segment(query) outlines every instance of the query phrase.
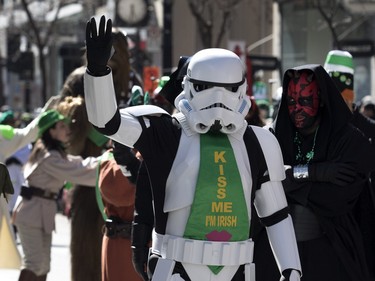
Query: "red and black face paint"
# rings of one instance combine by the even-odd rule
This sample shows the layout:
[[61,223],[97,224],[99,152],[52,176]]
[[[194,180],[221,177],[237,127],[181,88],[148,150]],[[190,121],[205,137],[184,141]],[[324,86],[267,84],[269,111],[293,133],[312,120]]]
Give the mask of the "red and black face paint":
[[288,72],[288,74],[291,78],[291,79],[288,85],[287,102],[288,107],[289,115],[296,128],[301,129],[309,128],[314,122],[318,113],[319,107],[319,102],[318,85],[316,81],[312,72]]

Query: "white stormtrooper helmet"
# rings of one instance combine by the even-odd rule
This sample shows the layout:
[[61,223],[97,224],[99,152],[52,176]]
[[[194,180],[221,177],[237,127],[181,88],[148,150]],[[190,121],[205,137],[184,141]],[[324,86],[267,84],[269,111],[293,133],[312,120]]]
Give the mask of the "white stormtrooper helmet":
[[207,133],[210,129],[216,131],[220,130],[223,133],[230,134],[234,133],[247,124],[244,118],[248,112],[251,104],[249,97],[246,94],[247,85],[244,73],[244,65],[238,56],[231,51],[217,48],[210,48],[197,52],[191,59],[188,66],[187,73],[183,81],[183,91],[175,100],[175,107],[185,115],[192,130],[198,133]]

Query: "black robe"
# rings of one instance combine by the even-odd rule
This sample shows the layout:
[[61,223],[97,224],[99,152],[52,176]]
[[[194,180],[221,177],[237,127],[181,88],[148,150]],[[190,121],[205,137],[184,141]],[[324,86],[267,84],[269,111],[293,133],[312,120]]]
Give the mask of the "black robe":
[[[308,208],[316,215],[324,236],[320,238],[302,242],[298,242],[304,281],[311,280],[368,280],[368,269],[366,264],[362,236],[357,222],[353,215],[353,209],[368,179],[369,172],[375,170],[375,153],[374,149],[360,131],[350,123],[352,114],[342,98],[340,93],[327,73],[321,65],[307,65],[293,68],[293,70],[309,69],[314,72],[318,83],[321,100],[324,105],[320,110],[322,117],[315,141],[314,157],[309,163],[332,162],[341,162],[353,165],[357,172],[355,181],[345,186],[340,186],[327,182],[295,182],[292,173],[287,173],[287,178],[284,183],[284,187],[289,204],[298,204]],[[273,130],[280,144],[283,155],[285,165],[293,166],[298,164],[295,159],[296,150],[294,145],[295,129],[290,119],[286,99],[288,86],[290,79],[288,75],[284,75],[282,97],[278,113],[273,124]],[[270,280],[276,280],[275,269],[275,262],[271,260],[270,249],[264,237],[266,235],[264,231],[255,238],[255,262],[257,269],[257,281]]]

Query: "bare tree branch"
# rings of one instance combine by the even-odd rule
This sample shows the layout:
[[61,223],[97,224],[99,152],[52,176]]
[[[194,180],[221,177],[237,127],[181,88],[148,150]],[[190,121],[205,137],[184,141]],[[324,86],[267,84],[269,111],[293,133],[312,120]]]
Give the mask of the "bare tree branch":
[[[199,35],[201,39],[204,48],[215,47],[219,47],[227,31],[230,26],[234,7],[244,0],[187,0],[189,5],[190,10],[195,18],[197,22]],[[218,30],[216,40],[214,38],[214,24],[219,22],[218,18],[214,19],[215,9],[222,13],[222,16],[218,25]]]
[[212,38],[212,24],[213,18],[212,9],[213,11],[212,1],[208,0],[209,1],[192,0],[188,0],[188,2],[190,9],[198,24],[198,28],[200,37],[204,46],[211,46]]
[[[328,1],[330,2],[325,1],[322,4],[321,0],[317,0],[316,4],[316,8],[317,8],[320,14],[326,22],[328,27],[331,32],[334,44],[339,50],[341,46],[336,30],[334,26],[334,17],[337,13],[338,7],[339,4],[335,1]],[[325,4],[329,4],[328,7],[327,11],[324,10],[323,5]]]
[[220,45],[222,40],[225,35],[229,19],[230,19],[231,12],[227,10],[224,10],[223,13],[221,25],[219,29],[219,33],[216,41],[215,46],[219,46]]
[[[56,13],[53,20],[48,24],[46,20],[43,22],[38,24],[34,18],[29,8],[29,3],[25,0],[21,0],[22,6],[27,15],[28,23],[31,28],[32,33],[26,33],[27,38],[36,45],[38,50],[39,56],[39,66],[41,71],[41,75],[42,89],[41,88],[42,101],[44,104],[47,100],[47,78],[46,59],[43,51],[46,46],[48,46],[53,35],[54,29],[58,19],[58,15],[62,6],[64,2],[63,0],[58,1],[56,9]],[[44,34],[44,36],[41,35]]]

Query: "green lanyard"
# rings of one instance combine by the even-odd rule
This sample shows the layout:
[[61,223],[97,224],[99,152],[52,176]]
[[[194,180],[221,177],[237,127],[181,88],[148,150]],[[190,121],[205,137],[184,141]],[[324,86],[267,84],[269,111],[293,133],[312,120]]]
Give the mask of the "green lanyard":
[[98,165],[96,171],[96,187],[95,185],[96,200],[100,211],[104,220],[105,222],[108,218],[104,210],[104,206],[102,198],[100,191],[99,184],[99,179],[101,162],[113,159],[113,153],[108,151],[104,153],[99,159]]

